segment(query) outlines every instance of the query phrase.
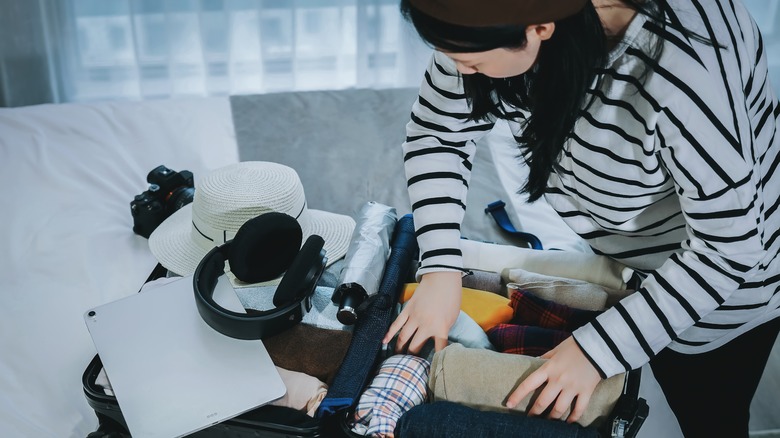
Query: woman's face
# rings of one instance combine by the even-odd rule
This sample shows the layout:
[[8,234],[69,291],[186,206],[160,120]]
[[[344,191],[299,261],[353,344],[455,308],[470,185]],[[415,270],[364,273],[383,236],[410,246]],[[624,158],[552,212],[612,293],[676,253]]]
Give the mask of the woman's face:
[[523,48],[517,49],[500,48],[482,52],[466,53],[442,52],[453,60],[461,74],[469,74],[480,73],[492,78],[504,78],[517,76],[526,72],[533,66],[537,59],[542,41],[549,39],[554,30],[554,22],[540,25],[531,25],[526,28],[526,44]]

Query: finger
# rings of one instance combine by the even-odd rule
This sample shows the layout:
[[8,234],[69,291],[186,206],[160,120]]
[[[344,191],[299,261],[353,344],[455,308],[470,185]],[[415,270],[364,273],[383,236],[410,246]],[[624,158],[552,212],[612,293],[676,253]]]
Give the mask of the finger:
[[576,402],[572,411],[568,417],[567,420],[568,423],[573,423],[579,420],[582,416],[587,408],[590,399],[590,395],[582,394],[578,394],[576,398]]
[[423,347],[426,342],[430,337],[425,335],[422,331],[418,329],[414,334],[414,335],[410,341],[407,350],[409,354],[419,355],[419,353]]
[[542,390],[532,406],[528,411],[528,416],[535,416],[543,414],[555,400],[561,392],[561,388],[556,385],[547,384]]
[[402,328],[408,319],[408,313],[402,311],[396,318],[390,326],[387,332],[382,341],[383,344],[388,344],[399,330]]
[[562,391],[558,395],[553,406],[548,415],[549,419],[559,420],[563,419],[565,414],[571,409],[572,404],[575,394],[568,391]]
[[446,347],[447,347],[448,343],[448,338],[434,337],[434,349],[436,352],[440,351]]
[[531,374],[525,379],[520,384],[510,396],[507,401],[506,406],[511,409],[512,409],[532,392],[538,388],[546,382],[548,377],[541,368]]
[[396,353],[403,353],[407,351],[409,344],[415,335],[418,329],[419,328],[411,323],[406,323],[401,329],[398,334],[396,341],[395,350]]

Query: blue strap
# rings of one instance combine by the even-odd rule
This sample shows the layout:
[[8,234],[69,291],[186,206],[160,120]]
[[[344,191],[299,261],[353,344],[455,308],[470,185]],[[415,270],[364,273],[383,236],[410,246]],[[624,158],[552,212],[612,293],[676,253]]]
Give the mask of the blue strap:
[[516,230],[504,208],[506,204],[500,199],[489,204],[485,209],[485,213],[490,213],[498,225],[505,231],[512,235],[524,240],[530,245],[532,249],[541,250],[543,249],[542,245],[539,239],[533,234]]

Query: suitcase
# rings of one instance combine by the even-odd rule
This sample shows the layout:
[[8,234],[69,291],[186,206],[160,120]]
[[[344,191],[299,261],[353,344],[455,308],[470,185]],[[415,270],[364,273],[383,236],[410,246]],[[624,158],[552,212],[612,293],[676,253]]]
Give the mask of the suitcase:
[[[336,374],[328,393],[339,392],[342,396],[337,400],[343,400],[345,395],[357,398],[370,381],[369,373],[381,359],[381,339],[392,321],[394,306],[404,285],[413,275],[413,262],[416,258],[417,246],[411,214],[399,219],[393,230],[391,246],[392,251],[385,268],[378,292],[361,306],[362,315],[354,326],[352,340],[341,368]],[[348,425],[348,419],[357,400],[350,406],[336,407],[333,412],[320,418],[313,418],[295,409],[266,405],[189,435],[200,438],[215,437],[346,437],[361,436],[352,432]],[[99,421],[98,429],[90,434],[89,438],[130,436],[127,426],[116,398],[106,394],[95,381],[103,366],[97,354],[86,368],[82,376],[83,390],[88,403],[94,410]],[[167,271],[159,264],[148,277],[146,282],[165,276]],[[367,364],[363,367],[344,369],[349,357],[351,364]]]
[[[188,435],[194,438],[300,438],[328,437],[361,437],[350,429],[349,419],[358,400],[350,405],[344,406],[330,415],[314,418],[292,408],[268,405],[260,407],[233,418]],[[106,394],[95,381],[103,367],[97,354],[88,365],[82,376],[83,389],[87,402],[94,411],[98,420],[98,428],[87,438],[118,438],[131,437],[116,398]],[[393,252],[399,258],[389,260],[380,287],[380,295],[390,296],[393,302],[397,302],[405,282],[414,281],[413,259],[417,251],[416,240],[411,215],[406,215],[397,224],[393,234]],[[648,414],[649,408],[645,400],[639,397],[640,370],[634,370],[627,374],[623,393],[610,416],[599,429],[601,436],[610,438],[635,437]],[[383,310],[379,300],[374,300],[366,311],[383,312],[381,316],[386,323],[384,331],[374,328],[369,336],[369,344],[366,348],[365,335],[361,341],[363,345],[358,345],[355,335],[346,355],[359,351],[365,352],[367,348],[372,353],[366,356],[375,365],[367,369],[374,369],[383,359],[379,348],[382,336],[395,315],[389,309]],[[334,387],[340,379],[349,383],[345,386],[364,389],[370,382],[370,375],[354,375],[353,370],[341,368],[334,381]],[[163,276],[167,273],[159,264],[148,277],[147,282]],[[354,330],[360,330],[359,323]]]

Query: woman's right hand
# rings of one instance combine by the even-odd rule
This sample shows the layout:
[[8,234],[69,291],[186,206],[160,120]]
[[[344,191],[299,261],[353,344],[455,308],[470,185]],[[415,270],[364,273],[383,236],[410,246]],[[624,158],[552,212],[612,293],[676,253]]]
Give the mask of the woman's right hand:
[[435,351],[439,351],[447,346],[448,335],[460,312],[462,288],[461,273],[456,271],[442,271],[428,273],[423,275],[414,293],[401,312],[389,328],[382,342],[387,345],[398,332],[398,337],[396,341],[396,353],[408,352],[412,354],[417,354],[428,339],[433,338]]

